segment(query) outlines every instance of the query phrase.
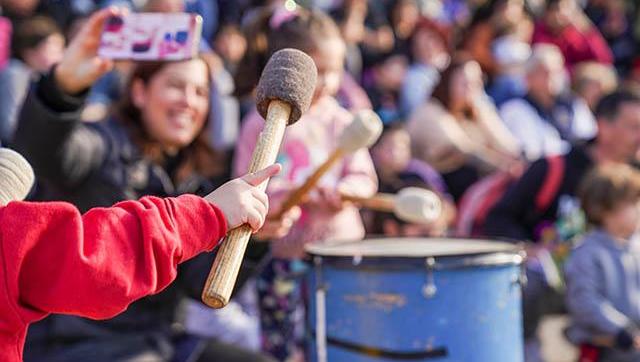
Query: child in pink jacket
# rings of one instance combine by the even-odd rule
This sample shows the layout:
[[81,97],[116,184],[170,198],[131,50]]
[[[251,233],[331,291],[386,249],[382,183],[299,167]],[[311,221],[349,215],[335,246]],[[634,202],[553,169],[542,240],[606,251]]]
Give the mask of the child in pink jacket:
[[[241,89],[251,89],[250,84],[255,85],[259,72],[251,71],[251,65],[265,66],[256,59],[268,59],[268,55],[283,47],[297,48],[310,54],[318,69],[318,82],[310,110],[297,122],[286,129],[278,160],[283,166],[283,172],[272,180],[267,191],[276,210],[278,202],[303,183],[328,157],[335,148],[343,130],[353,119],[352,115],[338,104],[334,97],[339,88],[345,53],[345,47],[337,27],[329,17],[319,12],[300,9],[292,11],[283,9],[269,10],[257,17],[253,26],[266,34],[257,34],[256,39],[267,39],[266,55],[252,50],[245,57],[238,74],[242,75],[238,81]],[[357,207],[341,202],[341,194],[365,197],[373,195],[377,189],[377,180],[372,162],[367,149],[362,149],[345,158],[331,169],[322,179],[303,204],[301,217],[286,236],[272,243],[273,259],[257,283],[261,301],[261,312],[263,335],[263,348],[279,360],[285,360],[298,354],[301,337],[295,330],[302,324],[295,318],[297,309],[301,308],[300,282],[304,269],[304,246],[310,243],[337,241],[360,240],[365,236],[363,224]],[[257,113],[252,113],[245,119],[237,145],[234,169],[236,174],[246,171],[257,139],[265,122]]]

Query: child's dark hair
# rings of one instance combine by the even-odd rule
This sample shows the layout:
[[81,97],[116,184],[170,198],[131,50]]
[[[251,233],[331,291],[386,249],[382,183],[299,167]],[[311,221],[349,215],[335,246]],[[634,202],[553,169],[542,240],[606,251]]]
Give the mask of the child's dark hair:
[[257,84],[261,73],[269,58],[274,52],[284,48],[294,48],[309,54],[316,50],[321,42],[334,37],[341,38],[341,34],[335,22],[326,14],[317,10],[309,10],[299,6],[291,12],[282,8],[266,8],[249,24],[245,27],[244,32],[248,43],[246,52],[235,73],[236,96],[242,97],[251,93]]
[[26,50],[33,49],[50,36],[57,34],[63,36],[62,32],[55,22],[51,18],[44,16],[35,16],[35,17],[23,20],[18,23],[12,35],[11,44],[12,56],[18,59],[24,61],[23,54]]
[[605,214],[613,211],[622,204],[627,203],[635,203],[640,201],[640,171],[637,170],[626,164],[607,164],[596,168],[589,172],[582,182],[578,194],[584,211],[588,221],[594,225],[599,226],[602,224]]

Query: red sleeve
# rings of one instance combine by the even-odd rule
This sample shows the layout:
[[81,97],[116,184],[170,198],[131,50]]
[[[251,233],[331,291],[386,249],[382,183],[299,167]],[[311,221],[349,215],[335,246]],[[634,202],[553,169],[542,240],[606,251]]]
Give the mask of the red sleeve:
[[608,44],[599,31],[594,25],[588,31],[583,34],[585,38],[585,42],[591,54],[592,60],[602,63],[609,64],[613,64],[613,55],[611,50]]
[[110,208],[94,208],[82,216],[73,205],[65,203],[38,203],[14,202],[0,209],[0,239],[5,267],[5,283],[10,300],[16,301],[15,308],[25,323],[42,317],[44,313],[57,313],[72,314],[98,319],[111,317],[125,310],[130,303],[142,297],[159,292],[175,279],[177,265],[203,251],[212,249],[226,232],[226,221],[221,211],[203,199],[195,196],[186,195],[176,198],[145,197],[137,201],[121,202]]

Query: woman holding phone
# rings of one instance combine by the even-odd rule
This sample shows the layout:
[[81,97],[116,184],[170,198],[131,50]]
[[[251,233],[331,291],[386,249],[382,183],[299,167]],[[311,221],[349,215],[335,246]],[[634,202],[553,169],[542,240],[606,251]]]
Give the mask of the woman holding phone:
[[[39,180],[38,200],[69,200],[83,211],[96,206],[107,206],[121,200],[137,198],[144,195],[173,196],[185,193],[204,194],[219,185],[223,164],[208,144],[205,128],[210,110],[210,73],[207,63],[199,57],[182,61],[137,63],[134,68],[123,97],[107,120],[92,125],[80,122],[80,114],[87,91],[95,81],[112,68],[114,62],[97,56],[104,21],[111,16],[122,15],[118,9],[109,8],[94,14],[71,43],[61,62],[32,88],[23,107],[14,145],[32,164]],[[170,362],[174,357],[173,341],[181,335],[175,324],[176,307],[183,296],[199,297],[212,260],[211,254],[191,261],[183,266],[175,283],[160,294],[136,302],[124,313],[109,321],[95,321],[67,316],[52,316],[32,328],[25,352],[26,361],[130,361],[137,360]],[[268,361],[266,357],[217,343],[208,343],[193,361]]]

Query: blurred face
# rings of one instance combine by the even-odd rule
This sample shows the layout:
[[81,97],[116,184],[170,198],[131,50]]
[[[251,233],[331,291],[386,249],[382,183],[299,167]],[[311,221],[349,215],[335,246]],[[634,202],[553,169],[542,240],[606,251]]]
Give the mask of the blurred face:
[[469,61],[455,71],[451,77],[450,92],[451,103],[455,106],[466,105],[470,103],[472,97],[476,96],[483,87],[482,72],[480,67],[476,61]]
[[166,13],[183,12],[185,8],[184,7],[184,0],[150,0],[147,4],[146,11],[151,12],[162,12]]
[[428,64],[433,66],[439,70],[445,69],[449,65],[450,58],[445,45],[439,36],[429,29],[423,29],[418,31],[415,35],[413,43],[413,50],[415,58],[420,62],[424,64]]
[[40,43],[36,48],[27,50],[24,53],[24,59],[29,67],[39,72],[46,72],[55,64],[59,62],[62,58],[65,45],[65,40],[61,34],[52,34]]
[[546,13],[544,17],[546,24],[553,30],[559,31],[563,29],[571,24],[571,18],[576,11],[578,11],[577,6],[574,0],[563,0],[548,8]]
[[404,81],[408,63],[404,56],[397,55],[389,58],[381,64],[376,67],[376,82],[379,87],[390,90],[398,90],[401,88]]
[[27,16],[32,14],[35,10],[38,5],[39,1],[37,0],[5,0],[0,2],[2,6],[7,7],[10,11],[22,16]]
[[133,83],[131,91],[134,103],[141,111],[143,124],[151,138],[160,142],[168,151],[174,151],[189,145],[201,131],[205,123],[209,108],[209,70],[200,58],[187,61],[170,63],[152,77],[147,85],[138,80]]
[[628,239],[637,231],[640,224],[640,207],[637,203],[624,203],[620,205],[614,210],[604,216],[602,222],[604,229],[609,233],[615,237],[623,239]]
[[380,142],[372,151],[375,163],[378,169],[386,171],[391,171],[395,173],[405,170],[411,159],[410,142],[409,134],[404,129],[400,129],[384,134]]
[[554,97],[563,92],[565,76],[564,64],[561,59],[550,58],[552,59],[545,59],[532,69],[527,76],[527,81],[530,94],[531,93],[538,96],[550,96]]
[[314,102],[324,96],[333,96],[338,92],[342,78],[345,54],[346,50],[344,42],[340,38],[336,37],[320,42],[318,50],[309,54],[314,61],[318,71],[317,83],[313,100]]
[[601,142],[604,149],[609,153],[608,157],[619,162],[630,162],[640,150],[640,103],[629,103],[621,104],[617,117],[611,121],[604,120],[598,123],[598,142]]
[[245,37],[237,30],[230,29],[222,32],[216,39],[215,48],[225,60],[234,64],[239,62],[245,54],[247,43]]

